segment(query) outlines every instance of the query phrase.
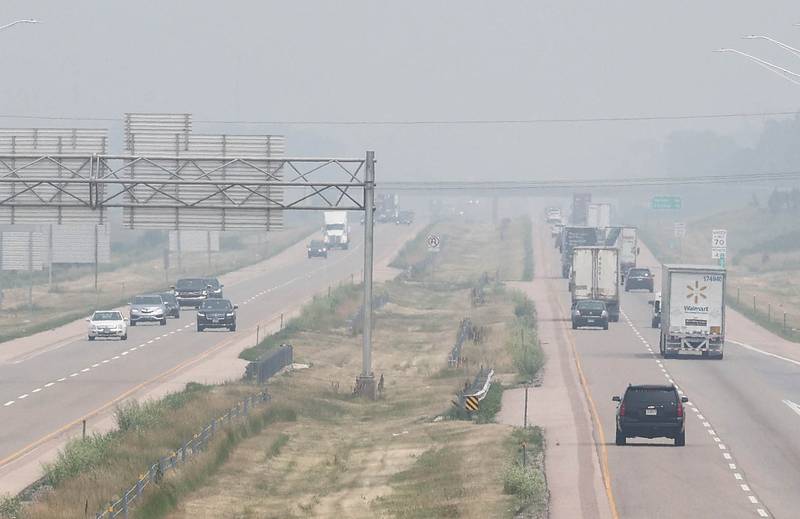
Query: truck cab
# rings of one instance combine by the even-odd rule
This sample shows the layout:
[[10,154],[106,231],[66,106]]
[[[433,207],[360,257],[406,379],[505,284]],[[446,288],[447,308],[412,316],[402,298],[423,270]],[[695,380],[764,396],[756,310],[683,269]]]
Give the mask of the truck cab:
[[349,249],[349,227],[347,217],[347,213],[343,211],[325,211],[324,216],[323,241],[328,249],[338,248],[344,250]]

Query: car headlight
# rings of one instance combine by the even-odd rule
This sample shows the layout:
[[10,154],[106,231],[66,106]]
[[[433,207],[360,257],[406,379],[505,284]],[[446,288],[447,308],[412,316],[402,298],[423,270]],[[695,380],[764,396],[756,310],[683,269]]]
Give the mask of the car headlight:
[[608,312],[604,310],[601,315],[603,317],[608,317]]
[[231,317],[235,316],[235,313],[233,312],[229,312],[225,315],[227,315],[227,317]]
[[208,294],[207,290],[203,290],[202,293],[202,295],[206,296]]
[[199,312],[198,311],[196,315],[199,317],[205,317],[205,313]]
[[131,313],[136,314],[140,313],[140,310],[136,308],[132,308],[131,311]]

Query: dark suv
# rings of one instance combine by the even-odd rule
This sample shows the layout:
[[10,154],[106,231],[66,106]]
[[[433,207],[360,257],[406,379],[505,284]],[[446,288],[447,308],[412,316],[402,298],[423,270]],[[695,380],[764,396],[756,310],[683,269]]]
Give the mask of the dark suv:
[[312,240],[309,244],[307,248],[307,254],[309,259],[313,257],[320,257],[327,258],[328,253],[326,244],[320,240]]
[[631,268],[628,272],[624,287],[625,291],[629,291],[635,289],[645,289],[652,293],[654,289],[654,277],[649,268]]
[[224,285],[220,283],[219,279],[211,277],[213,278],[205,278],[205,281],[208,294],[208,298],[216,298],[218,299],[223,297],[223,289]]
[[609,315],[605,303],[597,300],[583,300],[575,303],[572,310],[572,329],[577,329],[580,327],[601,327],[605,330],[608,330]]
[[204,278],[185,278],[178,279],[173,289],[180,306],[191,306],[198,307],[208,298],[208,287]]
[[178,319],[180,318],[180,305],[174,293],[169,292],[159,294],[163,301],[166,308],[166,315]]
[[230,331],[236,331],[236,310],[239,305],[233,305],[228,299],[208,299],[200,305],[197,311],[197,331],[201,332],[206,328],[226,328]]
[[612,400],[619,403],[617,408],[616,419],[616,445],[625,445],[627,438],[634,437],[654,438],[659,437],[673,438],[675,446],[685,446],[685,416],[683,403],[687,402],[688,398],[679,395],[674,385],[629,385],[622,399],[618,396],[614,396]]

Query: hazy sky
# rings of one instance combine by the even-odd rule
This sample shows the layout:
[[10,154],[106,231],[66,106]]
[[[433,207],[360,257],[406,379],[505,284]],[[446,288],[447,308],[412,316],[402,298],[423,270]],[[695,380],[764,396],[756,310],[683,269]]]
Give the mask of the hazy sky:
[[[713,53],[714,48],[733,46],[800,69],[800,60],[763,42],[740,40],[741,35],[758,32],[800,46],[800,6],[797,1],[709,0],[646,2],[612,0],[487,2],[483,1],[222,1],[0,0],[0,23],[33,16],[46,22],[40,25],[22,25],[0,32],[0,114],[118,117],[126,111],[192,112],[197,120],[414,120],[564,118],[624,115],[782,111],[800,108],[800,88],[738,57]],[[374,149],[379,160],[378,179],[431,178],[451,179],[581,177],[646,173],[641,166],[670,130],[709,129],[730,133],[745,141],[758,133],[763,122],[758,118],[717,121],[519,125],[364,127],[195,125],[196,132],[282,133],[288,136],[291,155],[361,155],[366,148]],[[107,123],[22,121],[5,118],[0,126],[111,126]]]

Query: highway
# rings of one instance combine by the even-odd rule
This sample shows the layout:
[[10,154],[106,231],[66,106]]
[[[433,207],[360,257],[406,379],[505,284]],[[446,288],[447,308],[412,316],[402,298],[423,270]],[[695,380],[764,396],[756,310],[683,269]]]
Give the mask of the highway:
[[[549,278],[547,286],[556,312],[563,321],[559,347],[574,348],[601,430],[594,433],[598,456],[610,474],[610,489],[619,517],[631,518],[682,517],[796,517],[800,508],[800,405],[800,363],[786,357],[778,358],[735,343],[737,330],[728,329],[725,357],[722,361],[695,358],[663,359],[658,355],[658,330],[650,328],[650,294],[646,292],[622,292],[622,319],[607,330],[570,330],[568,319],[569,297],[566,280],[559,279],[559,260],[545,226],[537,226],[538,234],[535,238],[538,275]],[[612,395],[621,395],[628,383],[673,383],[691,400],[687,406],[686,447],[673,447],[668,439],[630,439],[627,446],[614,446],[616,403],[611,402]],[[642,247],[639,266],[649,266],[655,273],[659,290],[661,272],[657,261]],[[756,326],[750,322],[736,326]]]
[[[224,296],[238,305],[238,331],[214,330],[198,333],[195,329],[195,311],[183,308],[180,320],[169,319],[166,326],[144,324],[128,328],[128,341],[106,340],[89,341],[86,337],[54,344],[0,364],[0,464],[0,469],[29,452],[45,439],[70,427],[76,420],[108,408],[114,402],[133,394],[154,379],[167,378],[192,360],[233,343],[257,323],[275,317],[341,281],[360,280],[363,263],[363,227],[355,226],[353,243],[348,251],[332,251],[327,259],[306,259],[305,243],[296,245],[260,264],[226,276],[234,280],[224,287]],[[390,256],[420,228],[416,226],[387,226],[376,226],[375,257],[376,265]]]

